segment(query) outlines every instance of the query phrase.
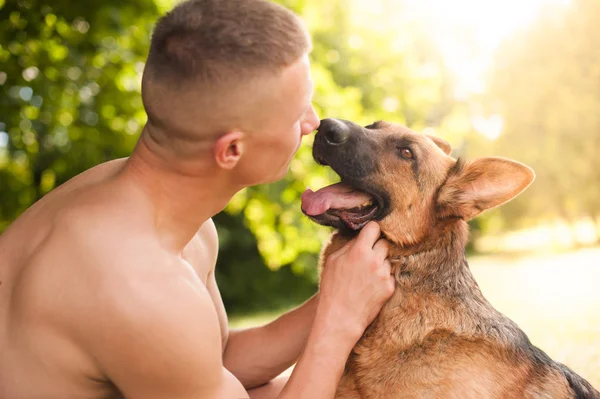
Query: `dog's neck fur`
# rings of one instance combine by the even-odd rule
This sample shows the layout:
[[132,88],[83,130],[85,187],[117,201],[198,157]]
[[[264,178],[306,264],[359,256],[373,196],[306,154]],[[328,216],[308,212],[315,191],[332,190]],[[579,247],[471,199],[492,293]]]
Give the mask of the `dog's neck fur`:
[[[377,320],[371,327],[367,335],[385,333],[393,329],[399,331],[411,331],[412,335],[399,334],[389,337],[388,342],[395,347],[409,346],[420,341],[431,332],[437,329],[452,331],[457,334],[475,335],[480,323],[487,324],[482,319],[487,319],[495,325],[501,317],[483,296],[467,264],[465,253],[465,248],[468,238],[468,226],[466,222],[456,219],[441,222],[428,234],[428,238],[417,246],[405,247],[394,245],[390,248],[389,258],[396,281],[396,290],[392,297],[382,310]],[[419,322],[420,328],[413,325],[409,328],[402,324]]]
[[441,221],[431,232],[425,241],[410,247],[404,247],[397,245],[392,245],[389,256],[392,266],[392,270],[398,285],[403,289],[419,289],[449,295],[463,295],[469,292],[482,296],[468,267],[465,255],[465,249],[468,239],[469,232],[467,223],[459,219]]
[[[486,324],[496,325],[504,318],[489,303],[483,296],[467,264],[465,252],[469,232],[467,223],[460,219],[440,220],[427,234],[425,239],[415,245],[407,246],[392,243],[388,258],[392,265],[392,273],[395,277],[396,287],[394,294],[382,309],[378,317],[365,333],[365,337],[381,335],[386,337],[383,341],[391,344],[390,349],[411,345],[420,341],[432,331],[438,329],[469,335],[477,334]],[[353,237],[338,230],[325,256],[345,243]],[[367,344],[364,340],[359,343],[358,347]],[[407,330],[412,334],[406,335]]]

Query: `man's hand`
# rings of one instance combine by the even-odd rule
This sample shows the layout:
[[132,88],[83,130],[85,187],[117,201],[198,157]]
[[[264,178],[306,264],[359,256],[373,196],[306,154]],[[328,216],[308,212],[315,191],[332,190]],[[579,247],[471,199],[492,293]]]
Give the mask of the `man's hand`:
[[379,238],[380,230],[378,223],[372,222],[364,226],[358,237],[328,257],[322,276],[318,306],[310,335],[306,347],[279,399],[291,399],[311,397],[333,398],[344,369],[345,363],[352,349],[366,328],[373,320],[394,291],[395,282],[391,274],[391,265],[386,259],[388,252],[388,242]]
[[317,319],[324,319],[329,320],[328,327],[338,330],[343,329],[354,335],[357,341],[366,328],[370,324],[393,293],[395,285],[394,279],[391,275],[391,265],[387,259],[389,244],[385,239],[379,239],[380,233],[380,226],[375,222],[370,222],[364,227],[356,238],[328,257],[321,279],[319,306],[317,312]]

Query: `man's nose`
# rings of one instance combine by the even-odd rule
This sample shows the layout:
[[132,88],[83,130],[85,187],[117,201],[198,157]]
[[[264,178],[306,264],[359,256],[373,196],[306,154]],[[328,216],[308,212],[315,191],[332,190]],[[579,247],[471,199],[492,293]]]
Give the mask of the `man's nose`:
[[343,143],[348,140],[350,134],[350,130],[348,126],[344,123],[336,119],[331,118],[327,118],[322,120],[319,127],[319,133],[323,135],[327,143],[334,145],[338,145]]
[[302,128],[303,126],[302,133],[304,135],[308,135],[319,127],[320,121],[312,104],[309,110],[308,110],[302,123]]

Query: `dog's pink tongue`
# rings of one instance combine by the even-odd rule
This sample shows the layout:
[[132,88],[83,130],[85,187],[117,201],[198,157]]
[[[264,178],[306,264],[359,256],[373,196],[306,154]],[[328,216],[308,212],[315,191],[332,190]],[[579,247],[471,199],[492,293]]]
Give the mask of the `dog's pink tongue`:
[[322,214],[331,209],[350,209],[360,206],[372,198],[367,194],[342,183],[338,183],[323,188],[315,192],[308,189],[303,193],[301,198],[302,204],[302,209],[307,215],[314,216]]

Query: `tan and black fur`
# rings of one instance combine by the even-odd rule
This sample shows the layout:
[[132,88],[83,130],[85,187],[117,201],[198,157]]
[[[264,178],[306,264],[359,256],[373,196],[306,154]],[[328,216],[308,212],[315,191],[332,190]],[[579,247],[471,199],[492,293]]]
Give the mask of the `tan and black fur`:
[[[402,126],[381,122],[365,127],[346,121],[328,119],[323,121],[315,140],[313,155],[318,162],[331,166],[346,183],[373,195],[378,205],[377,219],[385,236],[392,244],[389,257],[396,282],[395,293],[354,348],[348,360],[336,398],[600,398],[600,394],[586,381],[565,366],[550,359],[543,351],[532,345],[523,331],[512,321],[494,309],[484,297],[470,271],[465,256],[468,233],[467,221],[483,211],[508,201],[526,188],[534,178],[533,171],[520,163],[501,158],[482,158],[468,163],[450,157],[451,146],[441,139],[416,133]],[[322,268],[326,263],[326,259],[356,234],[334,218],[313,217],[317,222],[338,228],[322,255]],[[403,156],[407,147],[413,158]]]

